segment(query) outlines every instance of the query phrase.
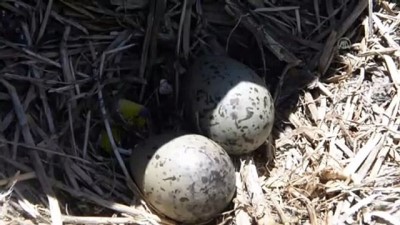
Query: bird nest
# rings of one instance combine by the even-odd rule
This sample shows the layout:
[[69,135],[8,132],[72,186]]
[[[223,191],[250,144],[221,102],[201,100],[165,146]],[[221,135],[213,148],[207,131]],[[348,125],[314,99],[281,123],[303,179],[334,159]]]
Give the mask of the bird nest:
[[237,167],[237,192],[231,205],[209,224],[399,224],[400,212],[400,149],[399,145],[400,133],[400,53],[399,10],[393,1],[320,1],[266,0],[186,1],[126,0],[57,1],[7,0],[0,2],[0,189],[0,217],[3,224],[176,224],[155,211],[143,200],[127,169],[127,155],[134,144],[145,138],[137,129],[129,133],[130,145],[111,141],[112,151],[106,152],[99,147],[101,131],[105,129],[108,140],[114,140],[111,130],[114,121],[112,115],[114,98],[124,98],[143,105],[150,110],[155,132],[176,128],[182,122],[180,91],[180,78],[184,77],[192,59],[206,51],[223,52],[247,65],[265,78],[276,104],[276,120],[272,134],[263,146],[251,154],[234,158]]

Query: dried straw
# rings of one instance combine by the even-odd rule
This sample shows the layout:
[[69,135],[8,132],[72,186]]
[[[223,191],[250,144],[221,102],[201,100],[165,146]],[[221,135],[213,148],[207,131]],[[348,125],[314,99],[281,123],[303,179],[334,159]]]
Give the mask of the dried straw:
[[[127,168],[127,158],[118,144],[114,140],[111,129],[115,121],[112,102],[118,97],[124,97],[145,105],[153,111],[155,130],[175,127],[181,120],[180,77],[184,76],[192,59],[203,52],[223,53],[242,61],[263,76],[274,97],[277,111],[274,130],[266,145],[250,155],[234,158],[237,165],[237,193],[230,207],[209,224],[399,224],[400,210],[400,146],[400,41],[400,13],[396,4],[386,1],[264,1],[260,0],[192,1],[121,0],[103,1],[21,1],[9,0],[0,2],[0,218],[5,224],[177,224],[159,213],[144,201]],[[105,128],[113,150],[110,155],[99,149],[99,132]],[[166,80],[175,88],[171,96],[158,92],[160,84]],[[135,144],[144,137],[134,130],[131,138]]]

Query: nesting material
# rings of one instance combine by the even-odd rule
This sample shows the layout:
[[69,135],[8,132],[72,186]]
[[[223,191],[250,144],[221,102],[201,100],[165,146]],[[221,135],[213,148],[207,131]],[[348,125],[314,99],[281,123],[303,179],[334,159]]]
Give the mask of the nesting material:
[[[189,61],[206,52],[223,52],[253,69],[269,86],[276,106],[275,123],[268,142],[247,156],[233,160],[239,165],[236,174],[237,192],[230,206],[210,224],[398,224],[400,195],[399,183],[400,177],[400,78],[399,7],[392,1],[237,1],[155,1],[104,0],[82,1],[20,1],[0,1],[0,220],[5,223],[40,224],[178,224],[164,217],[149,205],[131,177],[123,154],[146,137],[139,130],[129,129],[112,115],[110,100],[123,97],[146,106],[152,111],[152,131],[181,129],[182,120],[181,78],[187,73]],[[106,153],[100,151],[98,139],[102,129],[107,134],[112,151]],[[117,122],[125,128],[127,138],[114,141],[112,128]]]

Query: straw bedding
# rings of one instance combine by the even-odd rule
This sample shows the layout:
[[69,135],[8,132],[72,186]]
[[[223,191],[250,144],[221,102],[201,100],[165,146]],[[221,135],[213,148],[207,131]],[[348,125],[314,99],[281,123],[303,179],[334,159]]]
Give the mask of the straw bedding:
[[[142,199],[126,167],[126,155],[120,154],[114,142],[112,155],[99,150],[99,131],[105,128],[109,131],[113,121],[107,116],[112,109],[109,103],[113,96],[124,97],[143,104],[153,111],[154,123],[158,129],[170,129],[181,122],[179,90],[179,79],[185,75],[191,59],[207,50],[222,51],[250,66],[260,75],[265,76],[276,103],[276,120],[273,132],[266,144],[251,155],[234,158],[239,168],[237,175],[237,193],[230,207],[209,224],[400,224],[400,146],[400,72],[399,68],[400,50],[400,15],[395,1],[275,1],[250,0],[202,1],[108,0],[76,1],[53,1],[7,0],[0,3],[0,224],[175,224],[153,211]],[[173,94],[166,95],[159,92],[161,81],[172,86]],[[139,141],[142,137],[133,131],[132,140]]]

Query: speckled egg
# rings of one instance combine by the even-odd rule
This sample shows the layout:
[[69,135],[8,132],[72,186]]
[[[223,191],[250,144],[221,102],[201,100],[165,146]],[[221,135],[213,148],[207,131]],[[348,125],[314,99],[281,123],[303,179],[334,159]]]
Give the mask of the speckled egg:
[[249,153],[255,150],[265,142],[270,134],[273,126],[275,109],[272,97],[263,80],[249,67],[231,58],[223,56],[204,56],[195,60],[190,69],[188,75],[185,101],[187,117],[193,125],[200,129],[201,134],[206,136],[213,140],[222,146],[229,154],[236,155]]
[[134,179],[143,193],[147,201],[163,214],[170,218],[183,223],[198,223],[212,219],[214,217],[225,209],[231,201],[236,190],[235,181],[235,171],[234,166],[227,152],[219,145],[205,136],[194,134],[164,134],[151,137],[136,147],[132,152],[130,160],[131,171]]

